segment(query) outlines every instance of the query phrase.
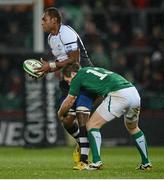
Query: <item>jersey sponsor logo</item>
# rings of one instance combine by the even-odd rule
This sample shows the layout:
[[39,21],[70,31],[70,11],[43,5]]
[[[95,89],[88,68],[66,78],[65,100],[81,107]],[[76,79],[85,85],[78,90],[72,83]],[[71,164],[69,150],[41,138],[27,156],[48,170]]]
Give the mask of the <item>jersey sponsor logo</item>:
[[62,47],[59,43],[57,46],[58,50],[62,50]]
[[71,45],[67,45],[69,46],[66,46],[66,50],[68,51],[72,50],[72,46]]

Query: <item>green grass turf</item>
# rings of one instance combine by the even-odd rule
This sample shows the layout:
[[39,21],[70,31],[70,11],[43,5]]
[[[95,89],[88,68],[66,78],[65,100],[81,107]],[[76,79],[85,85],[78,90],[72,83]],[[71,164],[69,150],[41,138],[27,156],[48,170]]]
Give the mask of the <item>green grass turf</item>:
[[72,155],[73,147],[58,147],[46,149],[36,149],[14,148],[8,148],[0,147],[0,179],[20,179],[24,178],[29,179],[49,179],[47,178],[55,179],[63,179],[61,178],[74,179],[84,178],[87,179],[91,178],[94,179],[102,179],[100,178],[109,179],[119,178],[130,179],[134,178],[149,179],[157,179],[164,178],[164,147],[154,147],[149,149],[149,152],[153,166],[153,169],[150,171],[143,171],[135,170],[135,168],[138,164],[140,162],[140,158],[137,151],[134,147],[116,147],[102,148],[102,159],[104,163],[104,167],[103,170],[91,171],[76,171],[72,170],[73,164],[72,159]]

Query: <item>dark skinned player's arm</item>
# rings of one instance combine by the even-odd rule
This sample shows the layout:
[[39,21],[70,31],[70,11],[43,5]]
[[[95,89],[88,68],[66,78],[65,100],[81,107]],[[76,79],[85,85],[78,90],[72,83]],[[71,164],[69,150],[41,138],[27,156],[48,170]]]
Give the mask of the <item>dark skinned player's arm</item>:
[[56,61],[49,62],[42,60],[40,61],[44,64],[43,65],[41,68],[37,68],[36,71],[36,73],[43,72],[43,73],[54,72],[61,69],[62,68],[69,64],[78,63],[79,63],[80,59],[80,50],[78,49],[79,50],[69,52],[67,55],[68,55],[68,59],[67,59],[63,61],[59,61],[55,62]]
[[64,67],[69,64],[78,63],[79,63],[80,59],[80,50],[76,50],[76,51],[69,52],[68,55],[68,59],[60,62],[56,62],[57,69],[58,67],[59,69]]

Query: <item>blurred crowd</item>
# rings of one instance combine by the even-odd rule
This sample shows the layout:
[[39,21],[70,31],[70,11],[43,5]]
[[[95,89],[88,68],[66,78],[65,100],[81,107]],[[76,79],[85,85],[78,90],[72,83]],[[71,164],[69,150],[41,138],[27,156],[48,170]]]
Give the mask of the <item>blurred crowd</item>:
[[16,57],[8,56],[0,56],[0,109],[1,111],[5,110],[9,111],[14,110],[18,110],[23,107],[23,84],[22,65],[20,64],[21,63],[16,61]]
[[[78,32],[82,39],[90,56],[91,60],[95,66],[100,66],[117,72],[125,77],[134,83],[142,94],[149,97],[146,102],[150,101],[150,97],[156,97],[156,95],[163,98],[163,106],[164,108],[164,97],[163,93],[164,89],[164,12],[164,0],[81,0],[45,0],[45,7],[54,6],[61,10],[63,18],[63,23],[68,24],[74,28]],[[27,49],[32,51],[33,45],[33,34],[32,29],[33,17],[32,6],[28,5],[20,5],[18,6],[0,6],[0,21],[4,28],[0,28],[0,50],[3,51],[10,50],[14,51]],[[20,93],[21,79],[21,72],[18,72],[16,65],[13,65],[7,57],[0,56],[0,88],[0,96],[4,96],[4,94],[8,92],[9,97]],[[6,82],[12,82],[9,84]]]

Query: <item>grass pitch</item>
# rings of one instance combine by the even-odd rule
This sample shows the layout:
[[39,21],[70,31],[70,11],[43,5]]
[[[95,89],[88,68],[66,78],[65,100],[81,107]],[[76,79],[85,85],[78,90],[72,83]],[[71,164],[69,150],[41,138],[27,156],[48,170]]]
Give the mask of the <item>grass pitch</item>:
[[3,179],[60,179],[64,178],[71,179],[108,179],[130,179],[134,178],[147,179],[157,179],[164,178],[164,147],[157,147],[149,148],[149,152],[153,166],[153,169],[149,171],[143,171],[135,170],[135,168],[140,162],[140,158],[137,151],[134,147],[116,147],[102,148],[101,155],[102,153],[102,159],[104,163],[104,167],[103,170],[91,171],[76,171],[72,170],[73,164],[72,157],[73,147],[57,147],[46,149],[36,149],[14,148],[6,148],[0,147],[0,178]]

